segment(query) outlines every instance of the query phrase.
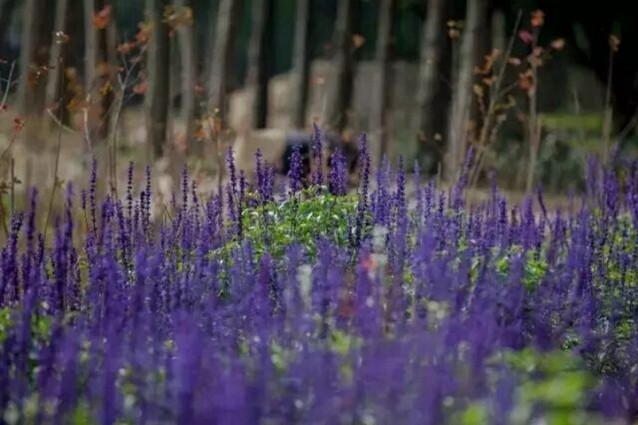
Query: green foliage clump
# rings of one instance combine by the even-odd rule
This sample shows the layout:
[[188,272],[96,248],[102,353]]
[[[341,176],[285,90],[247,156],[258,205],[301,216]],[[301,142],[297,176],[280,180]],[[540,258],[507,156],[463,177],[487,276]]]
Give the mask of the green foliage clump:
[[305,190],[295,196],[280,202],[271,202],[251,208],[247,208],[242,211],[242,229],[241,238],[235,238],[224,248],[229,252],[241,241],[250,241],[257,259],[267,252],[273,257],[277,259],[283,256],[287,247],[294,243],[302,245],[307,255],[312,259],[316,254],[316,241],[321,238],[327,239],[339,247],[346,247],[351,239],[354,230],[351,221],[356,214],[357,206],[357,198],[353,196],[335,196],[324,191],[320,188],[313,187]]

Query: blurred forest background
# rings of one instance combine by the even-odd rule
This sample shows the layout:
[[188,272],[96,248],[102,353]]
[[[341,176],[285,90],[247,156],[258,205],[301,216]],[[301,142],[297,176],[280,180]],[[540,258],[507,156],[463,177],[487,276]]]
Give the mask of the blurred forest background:
[[594,153],[605,161],[627,158],[635,152],[638,99],[638,3],[633,1],[466,0],[0,0],[0,141],[2,174],[28,185],[74,178],[85,173],[92,155],[104,164],[104,179],[115,185],[129,160],[152,163],[169,170],[187,159],[199,173],[213,174],[218,170],[220,149],[231,144],[237,134],[253,135],[266,128],[311,130],[313,122],[348,137],[366,131],[377,162],[385,154],[394,159],[400,154],[418,163],[424,172],[451,180],[460,174],[467,146],[473,146],[469,177],[472,184],[487,184],[493,170],[500,183],[511,190],[528,191],[540,185],[549,190],[578,189],[588,156]]

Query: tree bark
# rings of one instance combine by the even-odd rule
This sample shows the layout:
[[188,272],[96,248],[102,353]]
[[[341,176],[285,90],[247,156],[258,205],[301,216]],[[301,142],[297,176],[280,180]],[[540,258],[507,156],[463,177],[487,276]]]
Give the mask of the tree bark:
[[[53,113],[57,116],[58,120],[63,121],[63,114],[66,109],[63,97],[63,85],[65,61],[64,54],[64,45],[66,42],[61,34],[66,34],[68,19],[68,11],[69,0],[57,0],[55,14],[54,33],[51,45],[50,61],[51,65],[48,76],[46,91],[46,105],[49,107],[56,104],[56,108],[53,109]],[[53,119],[48,122],[53,123]]]
[[252,7],[252,31],[248,49],[248,64],[246,85],[251,95],[251,128],[265,128],[267,123],[268,103],[268,83],[271,72],[272,56],[268,51],[271,44],[272,36],[272,20],[274,4],[274,0],[254,0]]
[[4,0],[0,2],[0,51],[4,47],[6,36],[11,24],[14,12],[18,3],[18,0]]
[[439,103],[442,88],[441,77],[445,72],[445,52],[447,37],[445,25],[447,11],[445,0],[427,0],[427,14],[421,35],[420,58],[417,93],[418,113],[418,129],[419,133],[417,139],[419,156],[422,157],[433,152],[429,152],[435,147],[434,141],[436,134],[444,131],[440,124],[440,110],[445,108]]
[[377,31],[376,52],[375,58],[377,71],[376,98],[374,102],[372,117],[372,124],[376,129],[376,145],[373,149],[375,163],[380,164],[383,157],[387,152],[389,135],[389,113],[390,91],[392,84],[391,76],[392,72],[391,68],[392,64],[392,40],[395,0],[381,0],[379,12]]
[[334,81],[328,110],[329,124],[336,132],[342,132],[345,128],[348,122],[347,115],[351,104],[353,89],[354,59],[354,44],[353,40],[354,30],[354,23],[358,7],[358,0],[340,0],[338,3],[337,20],[335,25],[334,44],[336,50],[333,59],[333,75]]
[[93,23],[93,17],[96,11],[95,0],[84,0],[83,4],[85,17],[85,50],[84,54],[85,58],[84,65],[84,78],[85,92],[88,94],[92,92],[95,81],[96,70],[98,61],[98,32]]
[[85,45],[84,78],[85,93],[90,104],[99,109],[100,122],[91,124],[90,139],[97,142],[105,140],[114,129],[113,125],[112,114],[109,113],[114,99],[113,90],[99,90],[110,85],[113,89],[116,84],[115,77],[117,58],[116,48],[117,38],[114,17],[115,11],[111,9],[111,17],[106,28],[97,28],[93,21],[95,15],[108,5],[113,8],[112,4],[105,0],[84,0],[85,30]]
[[27,0],[24,9],[24,21],[22,37],[22,44],[20,62],[20,69],[23,76],[20,80],[18,91],[18,102],[21,113],[25,118],[31,115],[41,115],[44,110],[46,86],[45,72],[38,71],[35,67],[47,67],[49,63],[49,50],[51,43],[51,35],[52,23],[45,19],[50,4],[49,0]]
[[44,119],[46,88],[46,72],[42,72],[49,64],[49,51],[51,44],[52,20],[44,19],[53,13],[50,9],[52,5],[49,0],[27,0],[23,9],[23,21],[22,44],[20,54],[20,70],[22,77],[19,81],[17,103],[19,113],[26,123],[21,136],[27,148],[31,153],[27,157],[25,168],[25,181],[29,186],[47,184],[49,158],[45,153],[46,146],[42,131]]
[[449,125],[447,134],[448,144],[446,158],[445,177],[450,181],[458,178],[466,150],[468,139],[468,125],[471,112],[475,66],[479,65],[483,55],[481,49],[482,41],[480,37],[484,34],[481,27],[485,24],[488,10],[489,0],[468,0],[466,18],[462,38],[460,52],[460,60],[457,85],[454,90]]
[[310,62],[310,24],[311,26],[310,12],[311,0],[298,0],[297,5],[293,53],[292,82],[292,88],[291,93],[293,97],[292,108],[292,125],[296,128],[301,129],[306,127],[306,116],[308,97]]
[[168,4],[167,0],[146,0],[146,12],[148,21],[153,22],[152,31],[148,53],[148,66],[149,88],[147,101],[148,114],[147,119],[147,141],[152,150],[153,157],[157,159],[163,156],[165,148],[167,133],[167,124],[169,109],[170,77],[170,59],[169,52],[170,42],[168,25],[163,20],[164,7]]
[[[187,150],[193,151],[193,138],[196,109],[195,87],[197,79],[196,64],[196,51],[194,31],[192,24],[188,25],[184,24],[178,28],[178,40],[180,53],[181,71],[181,114],[184,125],[184,134]],[[184,8],[193,8],[193,0],[178,0],[177,5]]]
[[241,15],[242,0],[221,0],[216,22],[215,30],[211,35],[214,39],[212,43],[213,49],[210,67],[210,74],[208,79],[209,107],[213,110],[217,109],[222,120],[226,118],[228,108],[227,101],[227,96],[229,84],[228,80],[233,71],[233,56],[235,37],[235,33],[238,26]]

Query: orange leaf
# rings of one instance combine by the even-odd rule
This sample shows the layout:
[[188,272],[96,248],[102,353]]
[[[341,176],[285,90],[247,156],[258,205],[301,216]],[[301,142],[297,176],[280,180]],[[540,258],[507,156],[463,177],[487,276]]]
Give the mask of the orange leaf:
[[609,41],[610,49],[613,51],[611,52],[616,52],[619,50],[620,40],[616,35],[611,34],[609,37]]
[[544,24],[544,16],[545,16],[543,11],[539,9],[532,12],[531,17],[531,23],[533,27],[538,28],[543,26]]
[[99,91],[100,95],[105,96],[112,92],[113,91],[113,87],[110,81],[106,81],[99,89]]
[[314,78],[313,76],[312,83],[314,85],[323,85],[325,82],[325,78],[324,78],[320,76],[315,76]]
[[83,99],[76,97],[72,99],[71,100],[67,106],[67,110],[72,113],[78,112],[79,111],[87,107],[88,107],[88,105]]
[[146,44],[149,40],[151,35],[152,28],[152,24],[148,23],[141,23],[138,25],[139,29],[138,33],[136,35],[136,39],[138,43],[142,45]]
[[62,31],[59,31],[55,33],[55,40],[56,44],[65,44],[69,42],[71,37]]
[[533,85],[533,81],[532,77],[529,72],[525,72],[527,73],[523,73],[519,74],[519,77],[518,84],[521,89],[528,92],[532,89]]
[[135,46],[135,44],[131,42],[125,42],[121,44],[120,44],[117,49],[119,53],[124,54],[126,55],[131,53]]
[[353,42],[355,49],[357,49],[361,47],[365,42],[366,41],[364,37],[359,34],[355,34],[354,36],[353,34]]
[[562,50],[565,46],[566,43],[564,39],[562,38],[558,38],[560,39],[553,40],[550,44],[551,48],[557,51],[558,51]]
[[108,25],[110,21],[112,9],[112,6],[107,5],[99,11],[93,15],[93,23],[96,28],[101,30],[105,29]]
[[490,87],[496,82],[497,78],[496,76],[491,76],[493,77],[485,78],[481,81],[487,86]]
[[15,132],[19,132],[23,129],[24,125],[24,121],[22,118],[18,117],[17,117],[15,118],[14,119],[14,125],[13,127]]
[[206,133],[203,127],[201,126],[200,126],[194,130],[193,135],[194,139],[198,140],[199,141],[204,140],[206,137]]
[[460,34],[460,31],[454,28],[450,28],[448,32],[448,34],[449,38],[453,40],[459,38]]
[[141,95],[146,93],[147,91],[147,84],[146,82],[143,82],[139,83],[133,87],[133,92],[136,94]]

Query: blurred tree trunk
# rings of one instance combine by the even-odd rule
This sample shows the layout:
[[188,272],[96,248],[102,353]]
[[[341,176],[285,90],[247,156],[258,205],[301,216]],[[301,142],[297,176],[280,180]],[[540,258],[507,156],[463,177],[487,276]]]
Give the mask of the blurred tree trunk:
[[208,80],[209,106],[212,110],[218,109],[222,122],[225,118],[227,113],[227,96],[229,83],[228,80],[233,72],[233,54],[235,37],[235,33],[241,17],[241,12],[242,0],[221,0],[216,22],[215,30],[211,35],[213,38],[211,45],[214,46],[211,58],[210,73]]
[[95,0],[84,0],[85,26],[85,54],[84,71],[85,91],[87,95],[93,91],[93,87],[96,79],[95,77],[98,60],[98,31],[93,22],[93,18],[96,11]]
[[22,42],[20,56],[20,70],[22,77],[19,81],[17,103],[19,114],[26,124],[22,133],[22,137],[29,151],[38,155],[28,155],[25,173],[25,181],[28,186],[46,184],[48,175],[48,156],[44,154],[46,147],[42,127],[44,120],[46,88],[46,69],[49,64],[49,51],[51,44],[51,37],[53,26],[53,20],[45,19],[53,14],[51,0],[26,0],[23,10]]
[[169,110],[170,78],[170,59],[169,55],[170,47],[169,27],[163,18],[164,10],[168,3],[168,0],[146,0],[146,8],[147,20],[153,23],[148,54],[148,67],[149,87],[147,99],[148,114],[147,119],[147,141],[155,159],[162,157],[166,146],[167,128],[167,122]]
[[389,114],[390,91],[392,86],[392,40],[395,6],[395,0],[381,0],[378,18],[376,49],[376,54],[375,59],[377,71],[376,98],[373,103],[372,124],[376,129],[375,147],[373,149],[374,159],[375,163],[380,164],[381,160],[388,150],[389,128],[390,123]]
[[344,130],[347,124],[348,119],[347,115],[351,104],[353,89],[354,61],[354,39],[353,41],[355,20],[358,8],[358,0],[340,0],[338,4],[337,19],[335,24],[334,43],[335,53],[333,59],[333,79],[331,93],[327,113],[329,118],[328,123],[334,130],[340,132]]
[[311,0],[298,0],[297,4],[295,28],[294,43],[292,77],[292,85],[291,92],[293,97],[292,108],[292,125],[299,130],[306,127],[306,116],[308,97],[308,88],[310,69],[310,27],[311,21],[310,16]]
[[[195,86],[197,81],[196,60],[196,52],[195,37],[192,20],[183,22],[178,28],[178,39],[180,55],[181,69],[181,112],[184,128],[184,135],[186,147],[189,151],[193,151],[194,143],[193,136],[196,111],[196,107]],[[192,17],[193,4],[193,0],[178,0],[177,5],[183,9],[180,13],[184,16],[187,15]]]
[[[50,58],[51,67],[48,76],[46,92],[46,106],[52,108],[52,112],[60,122],[66,121],[67,114],[65,114],[66,108],[65,102],[63,98],[64,90],[64,71],[66,62],[64,45],[67,41],[66,37],[69,37],[67,33],[68,15],[69,0],[57,0],[56,5],[54,29],[54,35],[52,40]],[[49,120],[49,123],[54,126],[57,125],[54,120]]]
[[475,67],[479,65],[483,55],[481,50],[482,46],[483,27],[487,19],[489,0],[468,0],[466,16],[462,37],[460,52],[458,78],[457,85],[454,89],[447,135],[447,149],[445,163],[445,175],[447,180],[452,181],[459,177],[460,170],[463,163],[468,141],[468,127],[471,113],[473,93],[474,73]]
[[[115,132],[112,107],[114,100],[114,89],[116,84],[117,52],[117,38],[113,6],[106,0],[84,0],[85,28],[85,53],[84,70],[85,92],[89,105],[98,110],[98,114],[90,114],[98,117],[99,122],[87,123],[90,127],[88,133],[90,140],[86,142],[100,142],[106,139],[111,131]],[[100,15],[108,16],[101,23],[97,22]]]
[[252,128],[265,128],[267,124],[268,104],[268,83],[271,72],[272,56],[270,49],[272,37],[272,25],[274,9],[274,0],[254,0],[252,6],[252,31],[248,48],[247,81],[246,86],[250,94],[251,104],[251,111],[250,115]]
[[20,64],[20,69],[23,76],[19,81],[18,105],[21,113],[25,118],[34,115],[41,116],[44,111],[46,87],[46,68],[49,64],[49,50],[51,45],[52,21],[46,20],[51,5],[49,0],[26,0],[23,11],[24,15]]
[[437,134],[441,135],[445,129],[441,127],[441,110],[445,110],[445,105],[441,104],[441,93],[444,87],[441,83],[442,77],[447,70],[445,65],[447,44],[448,39],[445,25],[447,12],[446,0],[427,0],[426,19],[422,28],[420,52],[420,58],[417,93],[418,113],[418,135],[417,142],[419,157],[423,158],[426,154],[438,159],[436,144]]
[[4,46],[7,33],[11,25],[14,12],[18,4],[18,0],[0,0],[0,48],[1,50]]

